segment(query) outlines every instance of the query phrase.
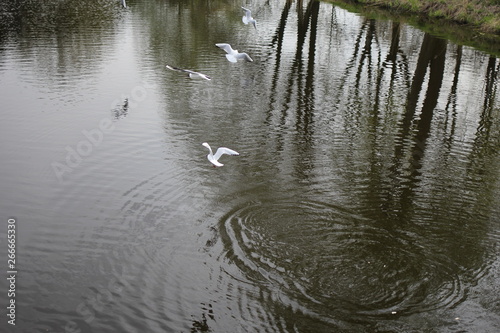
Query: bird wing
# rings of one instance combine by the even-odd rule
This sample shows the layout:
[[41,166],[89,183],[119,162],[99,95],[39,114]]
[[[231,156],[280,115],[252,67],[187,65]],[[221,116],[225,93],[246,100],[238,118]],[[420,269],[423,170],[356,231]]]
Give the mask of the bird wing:
[[216,161],[224,154],[232,155],[234,156],[238,156],[239,154],[239,153],[235,151],[225,147],[219,147],[217,151],[214,156],[214,160],[216,160]]
[[251,11],[250,10],[243,7],[241,7],[245,12],[244,17],[243,15],[242,20],[244,24],[248,24],[252,19],[251,15]]
[[251,10],[247,9],[248,8],[240,7],[245,11],[245,15],[247,18],[251,18]]
[[207,80],[211,80],[211,77],[202,73],[190,70],[184,69],[179,68],[168,65],[166,65],[166,68],[172,70],[181,72],[188,73],[190,78],[194,78],[199,77]]
[[193,73],[189,73],[189,77],[193,79],[197,79],[198,78],[208,80],[212,80],[210,79],[212,78],[207,75],[197,72],[191,72]]
[[199,73],[199,76],[204,79],[207,80],[209,80],[210,82],[211,78],[211,77],[207,75]]
[[177,71],[181,70],[179,68],[168,65],[166,65],[166,68],[172,70]]
[[192,74],[198,74],[198,73],[193,71],[179,68],[168,65],[166,65],[166,68],[172,70],[177,71],[184,72]]
[[239,54],[235,55],[238,59],[243,59],[249,62],[253,62],[253,59],[246,53],[237,53]]
[[228,53],[229,54],[233,53],[234,51],[231,46],[230,44],[224,43],[216,43],[218,44],[214,44],[218,47],[222,49]]

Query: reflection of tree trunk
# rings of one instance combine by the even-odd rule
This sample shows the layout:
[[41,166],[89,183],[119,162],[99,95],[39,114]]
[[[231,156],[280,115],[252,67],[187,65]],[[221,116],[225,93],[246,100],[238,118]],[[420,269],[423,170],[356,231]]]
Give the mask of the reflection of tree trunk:
[[[391,41],[390,49],[385,61],[386,64],[390,63],[392,67],[391,82],[391,88],[396,76],[396,72],[397,68],[396,63],[399,50],[400,32],[401,32],[400,23],[398,22],[393,22]],[[380,71],[384,71],[384,66],[382,66]],[[390,93],[393,91],[390,89]]]
[[307,31],[309,26],[309,22],[311,18],[313,9],[318,5],[316,0],[311,0],[308,5],[306,10],[305,15],[300,15],[298,25],[298,36],[297,45],[296,60],[302,60],[302,48],[305,42]]
[[409,130],[410,125],[414,117],[416,107],[424,79],[426,74],[429,61],[432,56],[432,52],[433,48],[432,45],[435,38],[430,35],[426,33],[423,40],[413,79],[409,93],[407,97],[407,103],[404,116],[403,123],[403,135],[402,139],[405,138]]
[[332,6],[331,21],[330,26],[329,37],[330,35],[329,48],[333,48],[332,39],[335,35],[335,33],[333,32],[337,31],[337,20],[335,6]]
[[[313,121],[314,103],[314,70],[317,27],[320,2],[316,0],[311,0],[308,4],[305,14],[301,23],[299,22],[299,29],[297,45],[297,50],[294,63],[294,70],[291,71],[297,73],[297,97],[298,101],[296,115],[296,134],[301,137],[296,142],[301,145],[298,149],[302,149],[301,157],[296,166],[296,172],[303,178],[307,177],[304,171],[311,168],[311,164],[304,165],[304,161],[310,160],[312,155],[310,142],[312,136],[311,125]],[[305,73],[303,71],[303,46],[305,42],[309,24],[310,22],[310,29],[307,67]],[[289,83],[292,84],[293,75]],[[288,99],[292,98],[289,95]],[[305,84],[304,88],[301,87]]]
[[[283,40],[284,32],[287,20],[292,3],[292,0],[286,0],[285,6],[283,9],[278,26],[277,30],[271,41],[271,45],[274,45],[277,41],[278,43],[278,50],[281,51],[282,44]],[[280,56],[280,52],[277,52],[277,56]]]
[[[320,3],[315,0],[311,0],[308,4],[305,13],[301,10],[302,6],[302,0],[297,3],[298,11],[297,46],[294,60],[286,88],[284,103],[280,118],[280,123],[284,126],[287,116],[287,105],[291,102],[294,89],[294,81],[296,78],[298,95],[298,109],[296,114],[297,122],[297,126],[303,126],[302,130],[308,137],[311,133],[306,133],[309,129],[312,120],[313,86],[314,59],[317,25]],[[281,16],[279,27],[271,44],[277,43],[275,70],[271,86],[271,94],[267,121],[270,121],[276,98],[276,93],[278,82],[282,48],[286,23],[288,17],[292,2],[291,0],[287,0]],[[303,75],[302,71],[303,63],[303,49],[310,21],[311,23],[311,32],[309,50],[309,59],[305,82],[306,87],[302,90],[303,80]]]
[[306,77],[305,87],[303,95],[300,99],[304,105],[304,116],[302,117],[298,116],[298,121],[303,121],[303,131],[307,141],[311,136],[309,129],[313,119],[314,89],[313,82],[314,84],[314,75],[315,53],[319,9],[320,3],[319,1],[312,1],[311,12],[310,10],[311,20],[311,27],[309,40],[308,63]]
[[[408,206],[412,204],[413,189],[418,180],[418,176],[426,146],[426,141],[429,135],[434,110],[437,104],[444,74],[447,44],[446,40],[439,39],[426,34],[423,41],[411,87],[407,99],[406,111],[401,125],[401,129],[395,149],[395,164],[390,168],[393,173],[394,179],[407,178],[404,182],[406,186],[395,185],[404,190],[400,195],[400,203],[401,211],[408,211]],[[403,158],[404,143],[408,141],[411,132],[410,128],[413,121],[419,96],[422,89],[423,82],[427,71],[427,67],[430,67],[429,81],[419,121],[417,127],[417,133],[413,141],[409,161],[411,166],[406,178],[401,167],[404,163]]]
[[426,33],[424,37],[412,82],[407,98],[405,113],[402,121],[400,134],[398,136],[399,141],[396,145],[395,150],[395,156],[397,160],[402,158],[404,142],[409,135],[412,122],[415,114],[416,108],[429,63],[431,61],[435,47],[434,45],[436,38]]
[[297,0],[296,3],[296,8],[298,17],[298,21],[300,27],[301,26],[304,18],[303,7],[303,0]]
[[370,18],[369,22],[365,40],[365,44],[361,53],[361,57],[356,75],[356,81],[355,85],[357,94],[360,92],[359,86],[362,72],[362,69],[366,58],[368,58],[368,81],[370,81],[371,75],[371,62],[372,52],[371,48],[373,41],[375,33],[375,20],[371,19]]
[[[367,81],[371,83],[372,75],[372,45],[376,34],[375,21],[374,19],[370,19],[366,33],[365,42],[364,46],[361,53],[361,56],[356,74],[356,80],[354,85],[355,97],[356,99],[359,98],[359,94],[367,91],[360,87],[361,80],[364,66],[366,60],[367,70]],[[375,101],[375,103],[378,108],[378,101]],[[377,96],[374,98],[377,99]],[[370,92],[368,89],[368,93]]]
[[490,56],[488,63],[486,77],[485,95],[485,99],[483,105],[485,111],[493,107],[494,102],[496,94],[496,81],[499,69],[500,69],[500,63],[499,68],[495,68],[496,64],[496,57]]
[[[339,81],[339,86],[344,87],[347,80],[351,71],[355,64],[359,54],[359,50],[361,46],[361,41],[365,30],[367,26],[368,22],[365,20],[362,25],[359,33],[354,44],[354,48],[351,59],[347,63],[345,70],[342,76]],[[341,98],[344,94],[344,91],[341,89],[337,89],[338,93],[334,100],[336,104],[340,103]]]
[[393,63],[395,62],[397,58],[397,54],[399,50],[399,44],[401,27],[399,22],[393,22],[392,25],[392,29],[391,44],[389,52],[386,61],[389,61]]
[[274,37],[271,44],[274,45],[277,41],[276,58],[276,62],[270,89],[270,98],[268,112],[266,119],[267,123],[271,120],[273,105],[276,101],[276,91],[278,82],[280,63],[281,65],[281,57],[284,35],[286,24],[292,3],[292,0],[287,0],[282,12],[278,28]]
[[[408,71],[409,66],[407,57],[401,52],[399,46],[401,29],[401,25],[397,22],[393,22],[391,44],[389,52],[384,63],[381,67],[381,73],[385,70],[386,66],[391,66],[391,71],[388,92],[387,98],[388,104],[392,100],[393,96],[396,91],[394,87],[395,82],[399,78],[403,79],[405,83],[408,88],[410,86],[409,81],[410,81]],[[401,59],[402,60],[398,61],[398,54]]]
[[451,144],[451,139],[454,135],[456,123],[457,113],[457,104],[456,106],[457,93],[459,74],[461,65],[462,55],[462,46],[458,44],[456,52],[456,62],[454,72],[454,77],[453,82],[447,104],[445,108],[446,112],[446,120],[445,125],[447,129],[448,125],[449,110],[451,106],[452,113],[451,117],[452,117],[450,128],[449,136],[449,140]]
[[486,151],[490,149],[494,150],[498,149],[497,145],[499,140],[498,136],[492,135],[492,131],[495,125],[494,117],[493,113],[497,86],[496,84],[499,70],[500,70],[500,64],[496,67],[496,58],[490,57],[488,62],[485,83],[485,87],[483,109],[477,130],[473,148],[473,155],[480,156],[484,154],[480,151]]
[[[382,89],[382,77],[384,73],[384,65],[382,64],[379,68],[377,76],[377,80],[375,84],[375,94],[373,104],[373,111],[372,118],[373,128],[376,130],[378,127],[378,122],[379,116],[378,118],[381,91]],[[380,58],[378,62],[380,65]],[[375,27],[372,29],[375,30]],[[392,43],[391,46],[392,48]]]
[[418,130],[415,139],[415,143],[412,156],[413,158],[412,164],[415,170],[421,168],[421,159],[424,153],[426,142],[429,135],[433,113],[437,103],[443,79],[446,56],[447,43],[446,40],[435,38],[431,46],[430,72],[427,90],[418,126]]
[[[298,117],[297,125],[299,125],[302,111],[302,106],[301,101],[303,98],[302,80],[303,54],[303,48],[306,38],[308,28],[314,11],[315,13],[315,19],[317,25],[317,17],[319,9],[319,2],[315,0],[311,0],[308,4],[306,11],[302,19],[299,20],[297,39],[297,47],[291,73],[287,87],[289,87],[285,100],[285,104],[289,104],[292,98],[293,89],[292,91],[294,77],[294,73],[297,73],[297,89],[299,98],[298,99],[299,105],[297,113],[297,119]],[[316,32],[316,28],[314,28],[314,35]],[[282,115],[282,120],[284,123],[284,118]]]
[[482,112],[473,142],[471,152],[468,157],[467,174],[467,178],[471,180],[473,184],[483,184],[475,193],[476,204],[471,213],[485,214],[484,212],[490,210],[494,211],[498,208],[490,205],[495,202],[495,195],[498,195],[498,183],[493,180],[498,179],[498,153],[500,150],[500,127],[498,119],[498,107],[495,107],[495,103],[497,90],[498,74],[500,71],[500,63],[496,65],[497,59],[491,56],[488,61],[485,80],[484,102]]

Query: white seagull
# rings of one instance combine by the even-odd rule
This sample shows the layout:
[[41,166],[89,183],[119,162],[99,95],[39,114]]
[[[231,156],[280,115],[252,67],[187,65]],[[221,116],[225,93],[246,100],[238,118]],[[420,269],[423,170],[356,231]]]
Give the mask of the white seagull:
[[256,29],[256,20],[251,16],[251,12],[249,9],[242,7],[241,8],[245,11],[245,15],[242,18],[243,23],[246,24],[252,23],[255,29]]
[[210,79],[212,78],[207,75],[197,72],[185,69],[183,69],[175,67],[168,65],[165,67],[171,70],[178,71],[186,73],[188,73],[188,76],[193,79],[198,78],[202,78],[206,80],[212,80]]
[[226,154],[234,156],[238,156],[240,154],[239,153],[235,151],[225,147],[219,147],[214,155],[211,148],[208,143],[205,142],[201,144],[210,150],[208,156],[207,154],[207,159],[212,163],[214,167],[222,167],[223,165],[222,163],[218,162],[218,159],[224,154]]
[[230,44],[224,43],[217,43],[216,46],[222,49],[227,52],[226,57],[229,61],[235,63],[239,59],[243,59],[249,62],[253,61],[247,53],[240,53],[236,50],[233,50]]
[[121,5],[122,3],[123,8],[127,8],[126,1],[125,0],[121,0]]

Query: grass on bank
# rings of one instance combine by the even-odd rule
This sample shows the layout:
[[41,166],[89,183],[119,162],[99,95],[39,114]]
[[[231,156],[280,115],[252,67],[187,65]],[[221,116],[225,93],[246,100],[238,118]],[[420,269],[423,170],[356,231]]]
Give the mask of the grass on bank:
[[481,31],[487,33],[500,34],[500,0],[347,0],[346,2],[352,2],[367,5],[371,5],[388,8],[402,12],[406,12],[414,14],[424,14],[431,18],[439,18],[449,20],[457,23],[471,25],[476,27]]

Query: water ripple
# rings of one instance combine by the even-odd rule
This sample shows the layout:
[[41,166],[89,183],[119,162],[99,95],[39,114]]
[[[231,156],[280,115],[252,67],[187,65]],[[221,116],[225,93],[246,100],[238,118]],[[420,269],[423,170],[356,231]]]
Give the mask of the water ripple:
[[284,199],[268,201],[250,202],[236,208],[222,219],[221,236],[225,244],[226,256],[231,260],[254,282],[279,289],[302,307],[326,319],[361,320],[402,314],[406,315],[441,308],[451,308],[463,300],[467,292],[460,278],[462,268],[447,256],[435,253],[424,237],[414,232],[384,229],[375,222],[338,206],[316,201],[297,201]]

